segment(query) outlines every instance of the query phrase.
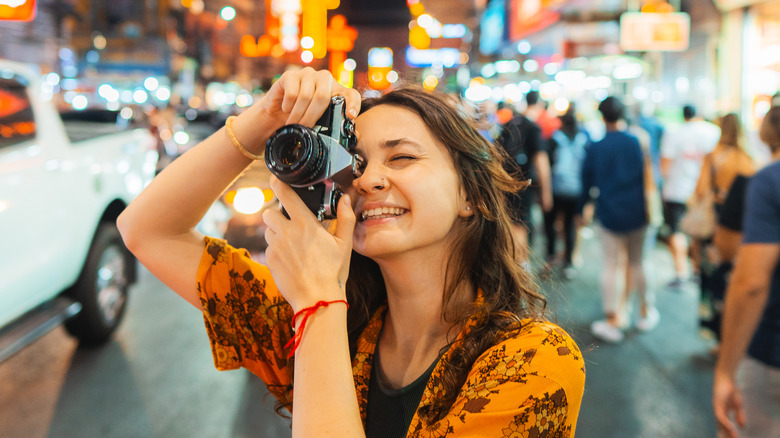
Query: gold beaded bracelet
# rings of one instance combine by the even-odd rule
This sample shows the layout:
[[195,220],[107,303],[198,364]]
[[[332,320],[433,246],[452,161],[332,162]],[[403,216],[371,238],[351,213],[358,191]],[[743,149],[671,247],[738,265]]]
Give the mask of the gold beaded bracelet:
[[226,120],[225,125],[227,133],[235,148],[240,152],[246,157],[252,160],[264,160],[264,154],[257,155],[250,152],[241,144],[235,135],[232,128],[232,123],[236,116],[229,116]]

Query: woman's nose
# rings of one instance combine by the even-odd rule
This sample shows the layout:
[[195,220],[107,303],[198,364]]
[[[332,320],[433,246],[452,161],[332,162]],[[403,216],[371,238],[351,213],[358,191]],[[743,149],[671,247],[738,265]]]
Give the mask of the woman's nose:
[[354,181],[359,192],[364,193],[368,193],[378,191],[385,189],[388,185],[386,177],[383,174],[376,166],[371,166],[370,164],[365,167],[362,175]]

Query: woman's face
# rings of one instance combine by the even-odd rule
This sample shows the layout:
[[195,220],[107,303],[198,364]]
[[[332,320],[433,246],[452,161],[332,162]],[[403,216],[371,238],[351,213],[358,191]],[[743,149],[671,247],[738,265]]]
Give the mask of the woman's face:
[[357,219],[354,235],[354,248],[358,253],[376,260],[416,251],[432,255],[444,251],[453,238],[458,217],[471,215],[452,159],[446,148],[433,137],[420,117],[413,112],[400,106],[380,105],[365,112],[355,120],[358,134],[357,152],[366,160],[366,167],[362,176],[356,179],[348,191],[353,201]]

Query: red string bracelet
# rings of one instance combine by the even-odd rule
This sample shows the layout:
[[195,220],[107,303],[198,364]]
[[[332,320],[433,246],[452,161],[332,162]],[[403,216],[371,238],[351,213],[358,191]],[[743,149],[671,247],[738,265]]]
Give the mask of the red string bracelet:
[[335,300],[331,301],[319,301],[312,306],[304,308],[295,313],[292,320],[292,327],[295,328],[295,323],[299,316],[303,314],[303,318],[299,328],[287,343],[284,348],[286,349],[291,347],[288,357],[293,357],[301,341],[306,323],[309,317],[313,315],[321,307],[325,307],[335,303],[344,303],[349,309],[349,305],[346,300]]

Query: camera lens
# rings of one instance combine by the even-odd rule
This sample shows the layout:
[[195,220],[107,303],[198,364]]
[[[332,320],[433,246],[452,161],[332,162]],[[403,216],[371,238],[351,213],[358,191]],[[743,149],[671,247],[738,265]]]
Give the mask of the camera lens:
[[317,181],[319,175],[323,173],[327,164],[327,149],[321,144],[317,134],[311,130],[301,125],[288,125],[281,128],[269,138],[266,148],[265,159],[268,167],[281,181],[293,185],[306,185]]

